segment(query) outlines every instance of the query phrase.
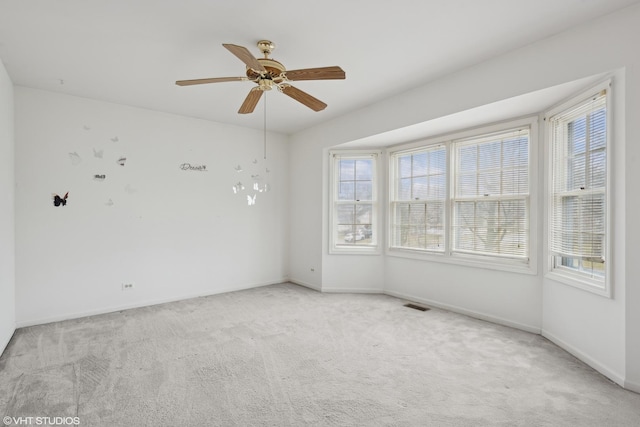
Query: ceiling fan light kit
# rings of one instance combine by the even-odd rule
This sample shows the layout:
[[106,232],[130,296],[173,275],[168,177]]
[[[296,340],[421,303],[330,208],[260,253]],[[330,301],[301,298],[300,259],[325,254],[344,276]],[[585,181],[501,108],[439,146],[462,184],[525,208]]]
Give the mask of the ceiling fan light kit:
[[271,53],[275,48],[275,44],[268,40],[260,40],[256,45],[265,57],[257,58],[251,54],[247,48],[232,44],[224,44],[222,45],[246,65],[246,77],[223,77],[175,81],[177,85],[182,86],[235,81],[252,81],[258,85],[252,88],[239,109],[238,114],[247,114],[253,112],[264,91],[275,89],[317,112],[325,109],[328,105],[289,83],[293,81],[312,80],[326,80],[345,79],[347,74],[338,66],[302,69],[287,71],[283,64],[269,57]]

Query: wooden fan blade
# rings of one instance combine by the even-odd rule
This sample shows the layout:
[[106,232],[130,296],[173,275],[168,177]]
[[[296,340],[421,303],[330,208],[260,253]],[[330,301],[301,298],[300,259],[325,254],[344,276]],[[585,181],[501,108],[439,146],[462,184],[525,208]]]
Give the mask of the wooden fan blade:
[[223,44],[224,47],[237,57],[249,67],[254,70],[261,72],[265,72],[267,71],[263,66],[245,47],[231,44]]
[[243,81],[250,80],[246,77],[222,77],[218,78],[208,78],[202,79],[184,80],[176,81],[176,85],[183,86],[203,84],[212,83],[222,82],[239,81]]
[[294,70],[286,71],[285,74],[288,80],[294,81],[307,80],[319,80],[342,79],[346,78],[345,72],[338,66],[331,66],[329,67],[313,68]]
[[245,99],[238,112],[240,114],[247,114],[253,112],[263,93],[263,91],[256,87],[251,90]]
[[305,105],[315,111],[320,111],[326,108],[328,105],[305,92],[290,85],[282,85],[282,92],[299,102]]

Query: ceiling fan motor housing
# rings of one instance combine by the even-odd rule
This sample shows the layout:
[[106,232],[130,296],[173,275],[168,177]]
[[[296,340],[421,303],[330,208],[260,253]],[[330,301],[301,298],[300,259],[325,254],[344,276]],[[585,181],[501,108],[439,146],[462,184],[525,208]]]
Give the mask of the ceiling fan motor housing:
[[247,77],[251,80],[267,79],[275,82],[273,83],[280,83],[284,81],[282,74],[286,72],[286,68],[279,62],[275,60],[268,58],[259,58],[257,59],[260,63],[267,71],[266,73],[261,73],[256,71],[249,67],[247,67],[246,72]]

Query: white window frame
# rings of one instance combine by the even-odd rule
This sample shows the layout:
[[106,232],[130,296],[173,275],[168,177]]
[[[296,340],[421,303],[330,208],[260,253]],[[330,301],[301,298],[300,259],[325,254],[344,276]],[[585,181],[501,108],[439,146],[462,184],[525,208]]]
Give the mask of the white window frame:
[[[529,191],[532,179],[530,159],[531,145],[531,131],[530,126],[521,126],[510,129],[506,129],[489,134],[484,134],[468,138],[458,139],[451,142],[451,189],[450,193],[451,203],[451,243],[450,248],[453,253],[458,254],[468,254],[476,256],[485,256],[491,258],[498,258],[511,259],[515,261],[528,262],[531,236],[528,229],[531,216],[531,208],[530,210],[531,199]],[[528,138],[527,166],[527,192],[519,194],[501,194],[478,194],[471,196],[456,195],[457,180],[460,176],[456,169],[458,166],[457,151],[458,147],[478,146],[486,142],[496,142],[497,138],[509,134],[516,135],[524,130],[526,130]],[[453,231],[455,224],[454,220],[456,203],[461,202],[472,202],[474,203],[486,201],[492,202],[513,201],[519,200],[523,201],[525,208],[525,227],[527,230],[525,255],[521,255],[487,253],[483,253],[477,250],[473,251],[460,248],[455,248],[455,238],[456,232]],[[499,186],[502,191],[502,180],[500,180]],[[499,169],[502,175],[503,170],[501,165]],[[502,155],[502,145],[500,154]],[[476,174],[480,172],[476,169]]]
[[[612,297],[612,282],[611,278],[612,264],[611,250],[613,243],[613,233],[611,221],[612,211],[611,207],[612,153],[613,106],[612,93],[612,80],[608,79],[565,102],[545,112],[545,156],[547,160],[545,167],[546,190],[547,194],[545,208],[547,221],[546,232],[545,257],[546,263],[545,274],[546,278],[608,298]],[[605,271],[603,280],[591,278],[586,274],[568,267],[555,265],[555,255],[551,250],[551,237],[553,184],[552,179],[553,156],[552,149],[553,141],[552,137],[553,129],[551,122],[554,116],[587,102],[602,91],[606,91],[606,143],[605,147],[606,157],[605,192]]]
[[[329,198],[329,254],[347,254],[376,255],[380,254],[380,242],[381,242],[379,214],[380,204],[380,159],[382,154],[380,150],[331,150],[329,153]],[[372,201],[342,201],[338,200],[339,169],[337,164],[340,159],[355,160],[372,159]],[[372,204],[371,244],[359,244],[349,245],[337,240],[337,206],[341,204]]]
[[[392,208],[391,204],[395,183],[395,170],[393,157],[396,153],[407,152],[443,143],[446,147],[447,163],[446,181],[447,185],[447,197],[445,205],[445,252],[437,252],[415,249],[410,249],[392,246],[392,238],[391,227],[387,227],[387,244],[384,251],[388,256],[455,264],[480,268],[521,273],[533,275],[537,274],[537,255],[538,205],[537,201],[538,187],[537,173],[538,169],[538,116],[536,115],[493,124],[391,147],[386,150],[389,161],[388,181],[389,199],[387,206],[387,224],[392,224]],[[528,259],[517,259],[456,252],[451,251],[452,232],[451,228],[453,211],[452,206],[453,159],[451,153],[454,141],[510,130],[521,127],[529,127],[529,214]]]
[[[405,251],[415,251],[427,253],[440,254],[445,252],[447,247],[446,236],[447,236],[446,229],[448,223],[447,218],[447,207],[448,175],[447,171],[448,167],[447,160],[449,156],[447,144],[437,143],[406,150],[397,151],[389,156],[389,168],[390,172],[389,177],[389,222],[389,247]],[[428,152],[440,149],[444,150],[445,154],[445,174],[444,178],[445,184],[442,201],[443,207],[443,219],[442,228],[443,236],[442,249],[416,248],[408,246],[394,246],[395,236],[394,228],[397,221],[395,214],[397,204],[411,204],[414,200],[405,200],[399,198],[397,181],[395,178],[398,172],[397,167],[398,158],[401,157]],[[438,198],[431,198],[427,196],[425,199],[416,199],[415,204],[424,204],[426,208],[427,205]],[[428,179],[434,175],[428,174]],[[411,179],[417,177],[412,174]],[[426,238],[426,229],[425,231],[425,240]]]

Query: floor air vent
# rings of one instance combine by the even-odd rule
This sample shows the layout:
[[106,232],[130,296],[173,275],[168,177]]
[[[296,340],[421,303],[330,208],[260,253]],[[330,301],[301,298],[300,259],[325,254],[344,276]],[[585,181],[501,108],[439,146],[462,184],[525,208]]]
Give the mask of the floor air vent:
[[410,303],[408,303],[403,306],[414,309],[421,311],[427,311],[431,309],[426,307],[425,307]]

